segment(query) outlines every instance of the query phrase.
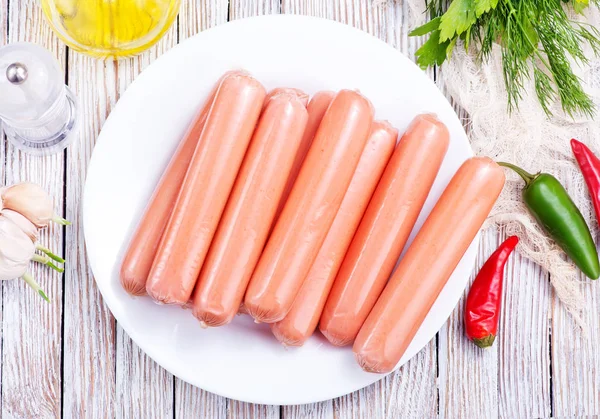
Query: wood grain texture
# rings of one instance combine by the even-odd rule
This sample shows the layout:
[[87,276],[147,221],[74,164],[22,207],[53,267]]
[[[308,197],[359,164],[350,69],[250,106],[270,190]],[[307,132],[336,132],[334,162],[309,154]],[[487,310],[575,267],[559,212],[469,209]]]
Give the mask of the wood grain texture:
[[[438,334],[439,348],[438,354],[439,376],[439,417],[475,417],[482,411],[491,412],[492,416],[505,418],[520,417],[550,417],[551,411],[549,340],[549,312],[550,290],[547,275],[538,266],[516,253],[510,259],[505,270],[502,313],[496,342],[492,348],[481,350],[467,340],[464,334],[464,303],[469,288],[479,268],[506,237],[493,229],[486,229],[482,234],[477,261],[468,287],[454,312]],[[468,131],[468,115],[453,102],[452,98],[448,96],[450,102],[454,104],[456,112]],[[443,71],[437,71],[437,85],[445,92]]]
[[552,375],[554,394],[554,403],[553,412],[556,417],[596,417],[600,416],[600,363],[599,347],[600,343],[600,323],[598,313],[600,313],[600,295],[597,285],[586,278],[582,278],[581,288],[585,298],[585,302],[582,312],[589,328],[588,336],[582,336],[581,332],[571,319],[554,295],[552,301],[552,333],[551,337],[552,345],[551,351],[552,357]]
[[[227,399],[197,388],[175,377],[175,417],[189,419],[218,419],[226,417],[227,407]],[[227,22],[229,7],[228,0],[189,0],[183,1],[179,19],[179,40],[182,41],[202,31],[223,23]]]
[[[177,24],[159,44],[141,56],[117,63],[103,62],[68,51],[48,30],[36,0],[9,0],[0,0],[0,45],[24,39],[47,46],[68,69],[69,81],[83,107],[79,139],[62,155],[37,159],[19,152],[0,139],[0,178],[5,184],[27,179],[40,183],[56,198],[57,210],[75,223],[67,229],[52,227],[42,235],[42,243],[60,251],[64,243],[67,263],[64,277],[37,266],[33,272],[54,301],[49,306],[19,281],[2,282],[0,366],[2,418],[58,417],[73,418],[269,418],[348,418],[455,418],[500,417],[504,418],[593,417],[600,415],[600,318],[600,292],[595,283],[582,278],[581,286],[586,299],[584,314],[591,332],[584,338],[552,293],[546,273],[517,254],[510,260],[506,270],[503,314],[496,343],[489,351],[479,350],[464,337],[463,322],[464,297],[435,339],[398,371],[369,387],[336,400],[307,405],[283,407],[255,405],[224,399],[178,380],[150,360],[115,323],[96,287],[86,259],[80,208],[87,165],[101,126],[122,93],[141,70],[178,41],[228,20],[269,13],[298,13],[329,18],[360,28],[382,39],[411,58],[424,39],[407,37],[407,5],[397,1],[375,9],[370,0],[183,0]],[[504,237],[501,233],[484,233],[477,257],[479,267]],[[439,87],[443,90],[443,74],[437,74]],[[457,108],[466,125],[469,119]]]
[[269,14],[276,14],[280,13],[280,0],[230,0],[229,13],[229,20],[233,20],[243,18],[254,16]]
[[176,379],[175,384],[175,418],[180,419],[218,419],[227,417],[227,399],[213,394],[198,388],[181,380]]
[[202,31],[223,23],[227,22],[229,10],[229,4],[228,0],[188,0],[182,2],[181,11],[179,17],[179,40],[181,41]]
[[280,416],[280,411],[279,406],[261,405],[248,403],[227,399],[227,419],[278,419]]
[[[229,11],[229,19],[231,20],[244,18],[258,15],[279,13],[280,9],[280,4],[279,0],[230,0]],[[280,417],[280,410],[279,406],[271,406],[250,404],[232,400],[227,400],[227,417],[231,419],[274,419]]]
[[501,418],[526,417],[551,417],[549,336],[550,304],[551,292],[547,274],[535,264],[517,254],[507,263],[503,304],[504,308],[499,327],[499,336],[497,344],[498,356],[498,388],[499,413]]
[[[495,345],[487,351],[481,350],[465,338],[463,326],[463,315],[466,290],[463,297],[447,323],[439,333],[439,352],[438,356],[439,368],[439,417],[444,418],[464,417],[468,418],[476,416],[477,412],[484,412],[491,417],[498,417],[497,349],[499,345]],[[498,241],[494,235],[485,234],[482,238],[476,260],[476,268],[480,267],[489,255],[491,250],[497,247]],[[470,284],[475,275],[470,277]]]
[[[554,294],[552,297],[551,320],[551,342],[553,401],[553,414],[557,417],[600,417],[600,340],[600,290],[598,282],[580,275],[579,280],[580,289],[584,297],[584,302],[580,313],[587,325],[588,333],[585,337]],[[572,180],[564,177],[558,172],[557,176],[569,191]],[[595,215],[591,211],[583,214],[588,223],[597,222]],[[596,237],[596,243],[599,243],[600,237]]]
[[67,218],[73,221],[73,226],[66,231],[67,255],[68,264],[65,276],[64,335],[63,415],[68,418],[96,418],[115,417],[116,381],[116,358],[115,354],[116,338],[116,328],[115,321],[97,289],[88,263],[84,242],[81,209],[85,175],[95,142],[101,127],[117,99],[117,66],[111,61],[101,61],[70,51],[69,56],[69,84],[79,99],[81,111],[80,137],[68,148],[66,157],[67,165],[66,193]]
[[[61,347],[62,275],[38,264],[31,264],[30,271],[51,299],[52,303],[46,303],[21,280],[6,281],[2,283],[3,292],[2,341],[2,417],[37,417],[44,418],[59,417],[61,408]],[[5,150],[5,184],[12,184],[22,181],[30,181],[39,184],[55,199],[56,211],[62,215],[63,207],[64,161],[62,155],[46,157],[35,157],[19,152],[8,143]],[[43,21],[41,10],[35,1],[21,1],[8,7],[8,42],[27,41],[37,43],[49,49],[64,67],[64,51]],[[41,234],[40,243],[62,254],[62,228],[52,225]]]
[[[8,41],[8,0],[0,0],[0,46],[6,45]],[[6,168],[7,146],[2,123],[0,121],[0,181],[2,185],[6,185]],[[3,292],[3,286],[0,284],[0,326],[0,342],[3,336],[3,321],[2,316],[3,312],[2,308]],[[2,345],[0,345],[0,384],[2,377],[2,359],[3,361]],[[2,405],[2,393],[0,390],[0,408]]]
[[[131,339],[117,323],[116,362],[116,412],[118,418],[159,418],[173,417],[174,399],[174,377],[161,367],[144,353]],[[170,28],[162,39],[154,46],[137,57],[121,60],[116,64],[117,78],[117,100],[124,93],[136,76],[154,61],[158,57],[177,44],[178,30],[176,22]]]
[[[8,41],[8,0],[0,0],[0,46],[4,46]],[[0,121],[0,183],[6,186],[6,139],[2,125]],[[4,291],[4,287],[0,285],[0,342],[2,342],[4,331],[4,327],[2,303]],[[2,362],[4,358],[2,355],[2,346],[0,343],[0,387],[2,384]],[[2,407],[2,391],[0,391],[0,412]]]
[[[0,46],[6,45],[8,36],[8,0],[0,0]],[[6,146],[6,140],[3,129],[2,123],[0,121],[0,184],[6,185],[6,157],[7,153]],[[3,327],[3,310],[2,306],[3,294],[3,286],[0,284],[0,342],[2,342],[4,332]],[[2,365],[3,357],[2,344],[0,344],[0,387],[1,389],[2,375]],[[0,413],[2,406],[2,391],[0,391]]]
[[333,401],[325,401],[327,402],[290,406],[282,406],[281,412],[282,418],[289,419],[302,419],[306,418],[317,419],[329,419],[334,418]]
[[[436,348],[434,339],[419,354],[400,369],[382,381],[359,391],[332,401],[296,407],[282,407],[283,417],[311,417],[314,413],[320,417],[353,418],[394,417],[431,417],[437,409],[436,364]],[[412,58],[416,49],[421,44],[422,40],[407,41],[407,29],[403,22],[406,15],[405,5],[393,2],[383,7],[373,7],[371,0],[340,0],[325,2],[317,0],[282,0],[282,13],[297,13],[333,19],[368,32],[393,46]]]

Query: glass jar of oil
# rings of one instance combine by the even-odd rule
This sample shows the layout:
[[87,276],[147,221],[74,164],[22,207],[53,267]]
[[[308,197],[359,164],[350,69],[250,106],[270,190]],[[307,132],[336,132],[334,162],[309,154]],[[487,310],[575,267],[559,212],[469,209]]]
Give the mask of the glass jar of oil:
[[173,22],[178,13],[180,0],[41,0],[43,10],[51,25],[60,38],[75,50],[99,57],[116,58],[134,55],[148,48],[161,38]]

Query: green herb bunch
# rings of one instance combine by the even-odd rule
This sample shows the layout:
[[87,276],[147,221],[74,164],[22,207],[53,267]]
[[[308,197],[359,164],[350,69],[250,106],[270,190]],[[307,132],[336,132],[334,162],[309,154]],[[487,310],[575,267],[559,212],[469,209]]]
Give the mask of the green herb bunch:
[[489,58],[494,43],[501,45],[504,79],[508,96],[508,111],[516,109],[523,95],[525,81],[533,78],[537,96],[546,114],[551,115],[550,107],[556,100],[560,100],[564,111],[572,117],[579,113],[591,117],[596,113],[594,103],[584,90],[580,79],[574,74],[568,57],[573,57],[578,64],[588,64],[588,59],[584,54],[583,48],[586,42],[597,56],[600,52],[600,32],[598,28],[582,22],[573,21],[564,7],[572,6],[577,13],[583,14],[591,2],[600,5],[599,0],[431,0],[427,4],[430,21],[411,32],[410,36],[420,36],[430,34],[428,41],[416,52],[418,64],[423,68],[442,64],[451,54],[458,41],[462,41],[467,50],[471,44],[475,46],[482,61]]

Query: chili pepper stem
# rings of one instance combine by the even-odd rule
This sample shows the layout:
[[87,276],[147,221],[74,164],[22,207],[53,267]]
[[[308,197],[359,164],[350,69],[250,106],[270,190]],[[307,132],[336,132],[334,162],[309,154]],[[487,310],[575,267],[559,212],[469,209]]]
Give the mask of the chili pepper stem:
[[474,344],[481,348],[487,348],[492,346],[495,340],[495,336],[491,334],[483,338],[474,338],[473,340]]
[[27,273],[25,273],[22,277],[22,278],[26,283],[29,286],[41,296],[46,302],[50,303],[50,299],[48,297],[35,280],[31,274]]
[[36,248],[36,249],[47,255],[49,257],[57,262],[61,263],[65,263],[65,260],[52,252],[51,250],[37,243]]
[[31,259],[32,261],[37,262],[44,264],[57,271],[60,273],[64,273],[64,269],[59,267],[54,264],[48,256],[43,256],[35,253]]
[[536,177],[537,177],[537,175],[533,175],[522,169],[521,168],[510,163],[504,162],[497,162],[498,165],[509,168],[515,172],[525,181],[527,187]]

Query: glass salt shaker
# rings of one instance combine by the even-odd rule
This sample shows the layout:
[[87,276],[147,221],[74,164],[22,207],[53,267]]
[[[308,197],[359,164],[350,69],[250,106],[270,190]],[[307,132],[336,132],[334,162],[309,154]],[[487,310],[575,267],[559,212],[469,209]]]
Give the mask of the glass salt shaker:
[[0,119],[8,139],[15,147],[34,155],[49,155],[63,151],[76,135],[76,129],[79,118],[76,98],[64,83],[64,76],[57,61],[49,51],[38,45],[27,43],[14,43],[0,48]]

